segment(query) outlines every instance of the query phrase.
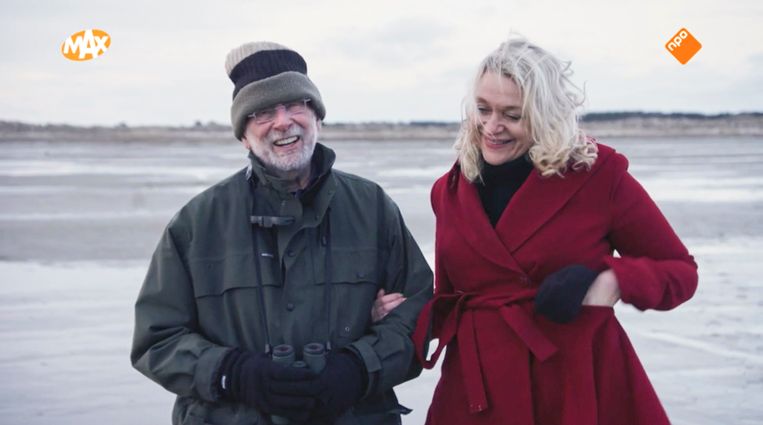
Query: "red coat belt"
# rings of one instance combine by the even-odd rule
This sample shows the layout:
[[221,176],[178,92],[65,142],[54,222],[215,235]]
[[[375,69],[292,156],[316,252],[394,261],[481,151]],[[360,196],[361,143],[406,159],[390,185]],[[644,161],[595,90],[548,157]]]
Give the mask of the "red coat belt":
[[[455,337],[459,340],[458,347],[464,384],[467,391],[470,413],[481,412],[489,407],[484,384],[482,368],[478,355],[474,316],[476,310],[497,310],[505,323],[517,334],[519,338],[539,361],[543,362],[558,350],[537,327],[532,319],[519,304],[534,299],[537,289],[529,289],[509,294],[497,294],[467,293],[459,291],[455,293],[437,295],[424,306],[413,335],[418,359],[425,368],[430,369],[435,365],[443,348]],[[428,361],[424,356],[429,339],[430,325],[431,323],[431,337],[439,339],[438,346]]]

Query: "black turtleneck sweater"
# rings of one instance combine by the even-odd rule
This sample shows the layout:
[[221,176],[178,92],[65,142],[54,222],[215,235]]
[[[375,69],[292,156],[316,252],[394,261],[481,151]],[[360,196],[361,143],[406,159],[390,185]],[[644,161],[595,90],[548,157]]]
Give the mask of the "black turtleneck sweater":
[[523,183],[532,170],[533,165],[527,156],[523,155],[516,159],[499,165],[493,165],[483,162],[481,174],[483,182],[476,181],[476,186],[484,209],[493,227],[495,226],[511,198]]

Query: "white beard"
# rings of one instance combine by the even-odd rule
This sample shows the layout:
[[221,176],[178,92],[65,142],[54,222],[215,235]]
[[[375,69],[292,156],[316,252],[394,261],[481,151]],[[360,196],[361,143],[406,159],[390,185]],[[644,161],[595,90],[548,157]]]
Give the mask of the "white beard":
[[[272,130],[265,136],[264,140],[256,141],[250,145],[255,156],[265,165],[266,169],[279,173],[291,173],[309,168],[311,159],[314,151],[318,135],[317,125],[315,121],[311,121],[310,127],[304,129],[295,123],[287,130],[283,132]],[[273,142],[287,137],[298,136],[302,139],[302,148],[297,152],[286,155],[278,155],[273,149]]]

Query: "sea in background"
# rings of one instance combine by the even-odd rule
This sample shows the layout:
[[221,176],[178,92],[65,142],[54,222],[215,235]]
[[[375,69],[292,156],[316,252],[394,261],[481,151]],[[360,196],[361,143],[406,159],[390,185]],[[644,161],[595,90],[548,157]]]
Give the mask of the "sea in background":
[[[180,138],[165,143],[89,141],[85,142],[4,139],[0,145],[0,419],[1,424],[169,424],[173,395],[130,368],[129,355],[133,323],[133,305],[158,236],[172,215],[195,194],[246,165],[245,152],[238,143],[208,143]],[[630,170],[653,197],[699,264],[699,288],[693,299],[671,312],[641,312],[620,303],[615,309],[675,425],[756,424],[763,422],[763,147],[763,137],[718,137],[633,137],[602,140],[630,158]],[[455,159],[450,140],[386,141],[341,140],[327,143],[337,154],[336,168],[379,182],[399,205],[406,221],[428,260],[432,262],[434,223],[429,203],[429,190],[435,179],[447,171]],[[401,403],[415,410],[402,421],[407,425],[422,424],[439,374],[437,368],[397,388]]]

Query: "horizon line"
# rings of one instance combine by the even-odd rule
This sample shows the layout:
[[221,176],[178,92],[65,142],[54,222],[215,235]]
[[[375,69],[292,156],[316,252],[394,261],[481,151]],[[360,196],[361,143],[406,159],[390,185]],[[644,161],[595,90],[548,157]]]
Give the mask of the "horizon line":
[[[763,111],[753,111],[710,113],[686,112],[661,112],[637,110],[615,110],[611,111],[604,111],[590,112],[580,115],[580,121],[604,121],[639,117],[644,118],[673,118],[710,119],[740,117],[763,117]],[[80,124],[47,122],[43,123],[20,120],[0,118],[0,126],[43,127],[94,128],[142,128],[151,127],[178,128],[231,127],[230,123],[221,123],[214,120],[203,121],[198,119],[188,124],[155,123],[151,124],[129,124],[123,121],[112,124]],[[323,121],[324,125],[332,126],[351,125],[411,125],[415,126],[428,125],[457,125],[461,121],[455,121],[428,119],[418,119],[414,120],[369,120],[347,121]]]

